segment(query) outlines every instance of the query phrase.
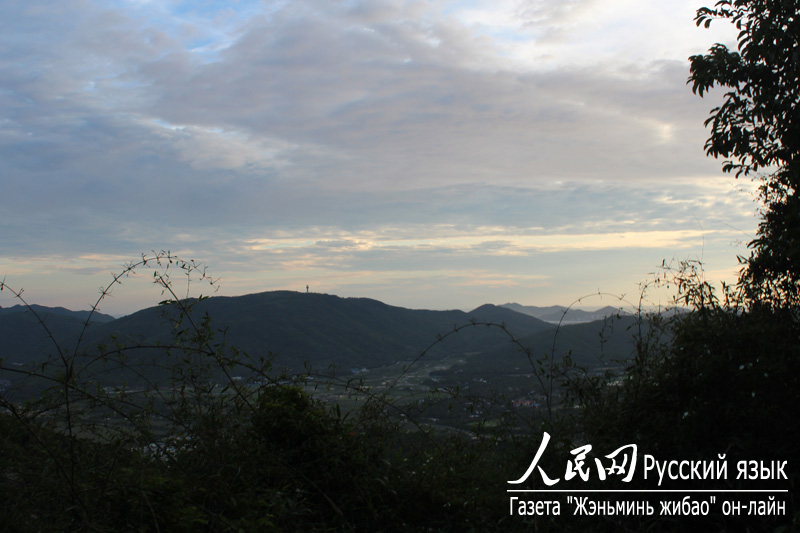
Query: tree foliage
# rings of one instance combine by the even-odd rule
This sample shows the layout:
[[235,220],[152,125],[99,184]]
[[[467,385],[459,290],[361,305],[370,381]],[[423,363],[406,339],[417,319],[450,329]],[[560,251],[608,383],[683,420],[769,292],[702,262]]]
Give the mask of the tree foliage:
[[[714,87],[727,88],[720,105],[712,109],[705,123],[711,133],[704,147],[709,157],[724,158],[723,171],[761,179],[762,218],[748,258],[741,258],[743,266],[736,288],[723,284],[721,291],[705,280],[700,262],[683,261],[677,269],[663,264],[664,274],[658,282],[676,290],[675,305],[689,310],[663,322],[670,335],[669,343],[642,350],[615,386],[606,387],[583,403],[584,430],[593,442],[615,444],[622,434],[657,456],[702,459],[724,455],[729,465],[754,458],[787,462],[786,477],[782,486],[796,487],[800,426],[796,412],[800,397],[800,348],[800,201],[796,195],[800,184],[800,38],[800,3],[796,0],[719,0],[713,8],[701,7],[694,18],[698,26],[709,27],[716,19],[732,23],[739,32],[736,51],[717,43],[704,55],[692,55],[689,82],[694,93],[704,97]],[[696,530],[796,531],[800,520],[797,498],[791,493],[786,499],[787,514],[780,516],[748,516],[710,515],[691,524]],[[753,489],[757,482],[729,474],[725,480],[697,478],[695,489],[719,490],[721,480],[728,488]],[[672,531],[686,526],[657,516],[645,528],[657,531]],[[682,480],[674,485],[684,490],[688,484]]]
[[713,8],[703,7],[698,10],[695,22],[708,28],[715,19],[728,20],[738,29],[738,51],[732,51],[722,44],[715,44],[706,55],[692,55],[689,80],[693,91],[701,96],[715,86],[728,88],[721,105],[712,109],[706,123],[712,131],[705,145],[708,155],[725,158],[723,170],[740,176],[764,172],[760,193],[765,208],[756,239],[750,243],[752,254],[746,259],[740,285],[751,302],[778,308],[796,306],[800,301],[800,204],[796,194],[800,183],[800,72],[800,4],[795,0],[719,0]]

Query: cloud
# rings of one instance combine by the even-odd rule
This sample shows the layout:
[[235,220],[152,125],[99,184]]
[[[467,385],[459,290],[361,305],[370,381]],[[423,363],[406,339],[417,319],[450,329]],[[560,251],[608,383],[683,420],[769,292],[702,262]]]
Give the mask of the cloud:
[[257,279],[294,280],[295,272],[314,271],[350,284],[363,273],[374,287],[385,287],[397,276],[453,276],[452,290],[476,272],[524,278],[533,265],[547,269],[541,278],[558,285],[554,260],[573,261],[572,254],[671,253],[696,245],[700,225],[708,243],[728,252],[721,240],[753,230],[751,198],[731,193],[730,179],[719,179],[719,163],[704,158],[702,122],[714,101],[697,99],[685,85],[688,51],[696,44],[688,1],[679,5],[688,14],[678,24],[656,6],[626,1],[371,2],[253,2],[193,3],[65,0],[48,6],[8,1],[0,7],[0,198],[0,255],[17,258],[14,272],[32,272],[28,265],[93,256],[104,269],[118,264],[109,259],[166,247],[191,253],[234,273],[233,287],[258,286]]
[[163,130],[160,135],[165,142],[171,146],[179,160],[186,162],[195,170],[236,170],[244,173],[267,172],[286,165],[286,161],[282,157],[282,153],[293,149],[287,143],[262,137],[255,139],[236,131],[227,131],[217,128],[205,128],[194,126],[182,127],[162,124]]

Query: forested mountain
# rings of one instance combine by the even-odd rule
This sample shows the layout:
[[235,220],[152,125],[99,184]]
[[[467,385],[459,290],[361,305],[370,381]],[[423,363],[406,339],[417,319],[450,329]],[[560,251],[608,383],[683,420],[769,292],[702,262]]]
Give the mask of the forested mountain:
[[92,312],[88,310],[78,311],[74,311],[61,307],[50,307],[34,304],[27,306],[18,304],[13,306],[4,308],[0,307],[0,316],[7,315],[12,315],[20,313],[30,313],[34,312],[39,315],[41,319],[46,319],[52,316],[63,317],[72,317],[84,321],[91,316],[91,322],[102,323],[113,321],[115,319],[113,316],[98,312]]
[[[305,363],[326,367],[331,364],[341,367],[373,367],[414,358],[433,344],[428,356],[434,357],[455,353],[491,350],[508,342],[509,336],[522,337],[553,329],[552,324],[500,307],[486,304],[470,312],[415,310],[392,306],[368,298],[343,298],[324,294],[275,291],[235,297],[215,297],[189,302],[191,320],[198,324],[207,316],[214,332],[214,343],[224,342],[253,356],[274,355],[276,365],[295,370],[301,369]],[[177,331],[190,327],[187,317],[176,330],[177,306],[161,306],[148,308],[118,319],[96,314],[84,335],[80,351],[92,353],[98,345],[144,346],[173,345]],[[4,339],[2,354],[10,364],[39,361],[57,356],[55,345],[32,313],[13,308],[0,311],[0,332]],[[63,349],[72,351],[84,324],[85,315],[57,309],[37,307],[37,312]],[[451,335],[455,328],[472,324],[492,323],[504,325],[508,331],[483,326],[467,327]],[[438,343],[439,336],[447,337]],[[157,349],[148,352],[151,356]]]
[[573,308],[569,308],[565,306],[549,306],[543,307],[522,305],[518,303],[507,303],[500,306],[520,313],[535,317],[541,320],[552,323],[581,323],[599,320],[609,317],[627,313],[623,312],[619,306],[607,306],[594,310],[588,311],[584,309]]
[[[212,331],[208,342],[215,352],[235,353],[220,348],[221,344],[240,352],[239,362],[271,361],[273,375],[283,370],[293,374],[307,370],[349,376],[355,371],[411,362],[422,356],[422,364],[436,364],[429,371],[457,387],[472,381],[491,382],[498,386],[518,386],[532,371],[531,360],[545,360],[554,355],[560,364],[565,354],[578,364],[590,369],[616,365],[634,352],[634,317],[611,318],[588,323],[555,325],[502,306],[486,304],[469,312],[418,310],[392,306],[368,298],[343,298],[325,294],[276,291],[233,297],[214,297],[148,308],[118,319],[99,323],[93,321],[84,331],[84,320],[66,310],[36,309],[54,340],[31,312],[0,312],[0,333],[6,339],[1,349],[6,369],[0,376],[14,384],[25,375],[13,369],[35,371],[43,361],[50,361],[59,368],[63,364],[56,346],[70,359],[76,352],[83,377],[105,387],[154,385],[171,380],[169,368],[180,358],[194,350],[175,349],[192,345],[196,331]],[[229,372],[244,379],[259,379],[248,366],[233,365]],[[35,394],[46,382],[27,380],[25,395]],[[97,359],[99,353],[108,353],[111,357]],[[214,378],[224,381],[222,372]]]
[[573,363],[587,369],[612,366],[617,367],[634,355],[636,347],[636,339],[647,334],[647,323],[643,322],[641,332],[638,320],[630,315],[585,323],[564,325],[557,332],[553,329],[536,332],[518,339],[518,342],[503,344],[466,358],[464,362],[450,369],[448,373],[459,372],[468,377],[491,379],[499,375],[519,375],[530,374],[533,370],[525,353],[526,349],[534,360],[549,360],[553,357],[556,365],[562,365],[567,356]]
[[[276,357],[276,365],[298,370],[307,362],[316,366],[333,364],[342,367],[373,367],[413,358],[457,327],[476,322],[504,323],[512,335],[523,336],[553,328],[549,323],[495,306],[485,305],[471,312],[415,310],[392,306],[368,298],[343,298],[324,294],[275,291],[235,297],[213,297],[192,303],[192,317],[196,321],[207,315],[215,332],[215,342],[225,342],[253,356],[272,354]],[[92,329],[89,341],[96,343],[103,342],[112,335],[124,343],[169,344],[174,329],[169,322],[177,316],[155,306]],[[483,351],[506,341],[509,336],[498,328],[467,328],[437,344],[430,351],[430,357],[450,353]]]
[[[0,357],[8,364],[18,364],[30,361],[41,361],[58,356],[58,349],[70,351],[74,349],[81,331],[90,315],[90,311],[72,311],[59,307],[54,308],[37,305],[30,306],[16,305],[0,309]],[[101,324],[113,321],[114,317],[100,313],[92,313],[88,330],[92,330]]]

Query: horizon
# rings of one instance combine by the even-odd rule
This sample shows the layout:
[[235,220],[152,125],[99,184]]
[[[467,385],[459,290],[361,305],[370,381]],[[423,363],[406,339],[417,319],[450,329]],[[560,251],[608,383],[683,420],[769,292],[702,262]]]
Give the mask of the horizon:
[[[343,299],[364,299],[376,301],[389,306],[403,308],[411,310],[434,311],[459,311],[468,313],[486,305],[507,308],[511,311],[525,313],[508,308],[507,306],[517,306],[542,310],[559,309],[566,311],[579,311],[591,313],[609,308],[619,309],[625,312],[633,312],[632,304],[608,294],[596,294],[581,298],[566,304],[553,304],[539,305],[508,301],[503,303],[484,302],[469,308],[418,308],[393,305],[376,298],[372,298],[365,296],[342,296],[335,294],[308,291],[310,292],[286,289],[277,289],[266,291],[235,295],[204,294],[203,297],[212,298],[218,297],[231,298],[276,292],[287,292],[300,295],[305,294],[313,294]],[[16,307],[38,306],[50,309],[61,309],[73,312],[91,312],[91,307],[79,309],[53,305],[48,305],[37,302],[28,301],[24,303],[12,295],[0,304],[0,309],[8,309]],[[158,307],[159,303],[155,303],[120,315],[103,312],[102,305],[97,307],[96,312],[111,316],[115,319],[124,317],[142,310]],[[601,299],[606,298],[607,302],[597,305],[575,305],[594,297]],[[654,310],[655,306],[646,306],[645,310]],[[194,299],[197,295],[189,297]]]
[[[705,53],[715,41],[735,46],[737,30],[724,22],[697,29],[694,11],[707,3],[681,0],[668,6],[616,0],[559,4],[510,0],[410,2],[379,0],[347,3],[228,1],[210,3],[113,0],[106,3],[67,0],[57,3],[0,5],[0,111],[0,181],[6,194],[0,199],[0,279],[36,304],[86,310],[115,273],[148,250],[169,250],[207,265],[223,296],[303,288],[349,297],[367,297],[410,309],[471,309],[488,302],[522,302],[526,305],[561,305],[598,292],[637,300],[640,284],[649,282],[663,261],[701,260],[707,280],[732,282],[758,224],[755,183],[721,173],[721,162],[706,157],[703,146],[708,133],[702,124],[721,97],[718,90],[701,99],[686,84],[689,55]],[[145,271],[126,281],[99,309],[118,317],[159,302]],[[647,293],[652,305],[669,302],[669,292]]]

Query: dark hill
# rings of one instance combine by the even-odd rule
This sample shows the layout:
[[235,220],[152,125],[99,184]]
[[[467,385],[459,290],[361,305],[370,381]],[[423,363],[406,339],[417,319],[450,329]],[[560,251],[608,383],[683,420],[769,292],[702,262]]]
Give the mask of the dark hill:
[[[345,369],[352,367],[373,367],[415,358],[441,335],[445,335],[457,326],[468,324],[473,320],[480,322],[503,322],[515,336],[524,336],[553,327],[543,321],[494,306],[483,306],[471,312],[415,310],[391,306],[375,300],[363,298],[343,298],[326,294],[274,291],[235,297],[213,297],[194,303],[193,315],[198,319],[208,313],[216,330],[226,329],[226,342],[254,356],[276,354],[276,365],[298,371],[306,361],[323,370],[329,363]],[[171,336],[171,329],[162,308],[149,308],[106,324],[92,332],[92,343],[104,342],[113,334],[124,342],[169,343]],[[448,337],[430,350],[429,357],[438,357],[451,353],[478,352],[508,343],[508,336],[498,328],[470,327]]]
[[485,304],[468,313],[468,316],[482,322],[488,322],[502,324],[516,337],[527,335],[539,331],[549,331],[553,329],[553,325],[535,317],[517,312],[507,308],[490,304]]
[[[555,330],[540,331],[519,339],[519,345],[500,346],[466,358],[464,363],[455,366],[448,371],[440,374],[450,374],[459,373],[466,377],[487,377],[501,375],[517,375],[530,374],[532,370],[530,363],[520,346],[528,348],[534,360],[555,354],[555,362],[559,364],[563,362],[564,356],[568,355],[575,364],[588,369],[594,369],[600,367],[616,367],[634,356],[636,348],[636,336],[640,334],[638,318],[628,315],[624,315],[618,318],[610,318],[586,323],[563,325],[555,336]],[[646,336],[648,329],[647,322],[644,318],[641,327],[641,335]]]
[[[30,361],[42,361],[59,355],[56,345],[48,335],[48,329],[62,350],[69,352],[74,351],[76,343],[90,313],[89,311],[72,311],[59,307],[55,308],[36,305],[31,306],[32,310],[21,304],[6,308],[0,308],[0,357],[6,365],[24,363]],[[111,316],[100,313],[93,313],[88,330],[93,330],[103,323],[107,323],[115,319]],[[47,329],[40,324],[41,319]]]
[[112,316],[98,312],[84,311],[74,311],[61,307],[48,307],[35,304],[31,305],[30,307],[18,304],[10,307],[0,308],[0,317],[6,315],[11,315],[19,313],[29,313],[31,309],[37,313],[41,318],[45,319],[51,316],[58,316],[73,317],[83,321],[87,320],[91,316],[91,322],[96,323],[103,323],[112,321],[116,318]]
[[560,323],[565,324],[570,324],[591,322],[614,316],[620,314],[628,314],[621,311],[618,307],[608,306],[592,311],[574,308],[569,309],[565,306],[549,306],[545,307],[527,306],[516,303],[507,303],[500,306],[519,313],[535,317],[541,320],[554,324]]

